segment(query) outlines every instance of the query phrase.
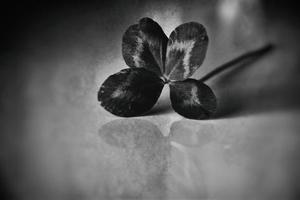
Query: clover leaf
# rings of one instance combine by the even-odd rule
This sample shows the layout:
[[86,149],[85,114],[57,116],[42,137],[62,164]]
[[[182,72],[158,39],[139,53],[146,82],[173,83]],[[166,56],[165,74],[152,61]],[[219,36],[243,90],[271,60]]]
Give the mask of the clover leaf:
[[108,111],[118,116],[126,117],[137,116],[142,114],[151,109],[157,101],[161,93],[164,83],[156,74],[143,68],[131,68],[129,69],[124,69],[119,72],[108,77],[102,85],[98,93],[98,98],[104,108]]
[[127,117],[138,116],[150,110],[156,103],[160,95],[164,85],[170,83],[170,90],[172,106],[176,112],[188,118],[198,119],[207,118],[211,116],[216,109],[216,98],[211,89],[202,82],[192,79],[188,79],[200,66],[205,58],[208,42],[208,37],[204,26],[195,22],[191,22],[180,25],[173,31],[168,39],[161,28],[158,23],[149,18],[142,18],[139,23],[131,26],[127,29],[123,36],[122,45],[122,51],[123,57],[126,63],[130,68],[124,69],[119,72],[108,77],[101,86],[98,95],[98,99],[106,110],[117,116]]
[[215,69],[199,80],[190,78],[194,73],[202,64],[206,54],[208,43],[208,38],[206,30],[204,26],[196,22],[192,22],[181,24],[171,33],[169,38],[165,35],[162,29],[157,22],[149,18],[141,18],[138,24],[131,25],[124,33],[122,41],[122,54],[126,64],[130,67],[108,77],[101,86],[98,95],[98,100],[105,109],[111,113],[118,116],[127,117],[139,116],[150,110],[154,106],[158,99],[165,84],[169,84],[170,88],[170,98],[173,109],[179,114],[187,118],[194,119],[203,119],[210,118],[216,112],[217,106],[217,102],[216,97],[210,87],[203,83],[204,81],[223,70],[245,59],[261,55],[271,50],[272,45],[267,45],[260,49],[241,56]]

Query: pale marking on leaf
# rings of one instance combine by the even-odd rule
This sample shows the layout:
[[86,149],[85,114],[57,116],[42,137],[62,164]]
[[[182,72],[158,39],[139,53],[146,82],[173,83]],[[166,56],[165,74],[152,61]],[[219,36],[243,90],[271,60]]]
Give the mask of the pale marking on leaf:
[[141,98],[140,94],[136,94],[134,95],[131,91],[118,88],[118,89],[114,91],[111,95],[111,98],[118,98],[126,100],[124,98],[128,99],[127,100],[132,98],[133,97],[137,99],[137,98]]
[[[147,36],[149,37],[145,36],[144,35],[143,40],[146,41],[149,47],[149,49],[153,57],[156,62],[156,63],[158,66],[158,67],[160,66],[162,61],[160,60],[162,57],[162,43],[158,38]],[[155,56],[154,56],[155,51],[159,48],[160,57],[158,58]],[[152,52],[153,50],[154,52]]]
[[158,38],[147,36],[149,37],[145,36],[143,38],[146,42],[147,40],[148,45],[153,48],[157,48],[155,47],[160,46],[161,42]]
[[191,91],[191,100],[196,104],[201,104],[201,102],[199,101],[197,93],[198,91],[197,87],[193,87]]
[[[162,44],[162,39],[152,36],[148,36],[144,34],[142,34],[143,41],[146,41],[149,47],[149,49],[155,61],[158,66],[159,67],[163,68],[162,57],[163,52],[162,49],[163,45]],[[154,56],[155,51],[156,51],[159,50],[159,56],[161,57],[157,58],[156,56]],[[154,53],[153,51],[154,49]]]
[[190,99],[186,100],[183,101],[184,104],[189,105],[202,105],[198,98],[197,91],[198,93],[198,91],[197,87],[193,87],[191,90],[191,94]]
[[[181,42],[176,41],[171,44],[171,46],[168,46],[167,50],[167,54],[169,58],[169,54],[172,50],[176,50],[183,51],[185,52],[183,60],[184,72],[183,78],[184,76],[184,78],[188,77],[188,76],[190,72],[189,64],[189,60],[191,56],[191,52],[193,48],[196,41],[192,40],[190,40]],[[176,68],[173,68],[170,73],[171,74],[175,69]]]
[[137,67],[141,67],[140,64],[141,66],[143,62],[140,58],[140,52],[144,51],[143,50],[143,42],[142,38],[137,37],[136,44],[137,42],[137,45],[135,53],[132,57],[133,57],[134,62]]
[[118,89],[114,91],[111,95],[112,98],[120,98],[123,94],[124,96],[124,91],[123,90],[118,88]]

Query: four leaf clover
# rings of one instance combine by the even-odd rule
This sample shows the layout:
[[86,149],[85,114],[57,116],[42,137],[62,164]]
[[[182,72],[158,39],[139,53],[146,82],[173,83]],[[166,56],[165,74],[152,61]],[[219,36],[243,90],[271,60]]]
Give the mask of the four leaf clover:
[[150,110],[154,106],[158,99],[165,84],[170,85],[170,98],[173,109],[179,114],[187,118],[196,119],[205,119],[210,117],[215,113],[217,105],[216,97],[211,89],[201,81],[190,78],[203,62],[206,54],[208,43],[208,38],[206,30],[204,26],[195,22],[184,23],[179,26],[171,33],[169,39],[164,33],[158,23],[149,18],[141,18],[139,23],[131,26],[127,29],[123,36],[122,43],[122,51],[123,57],[126,63],[130,68],[123,69],[119,72],[108,77],[101,86],[98,95],[98,100],[105,109],[111,113],[118,116],[127,117],[139,116]]

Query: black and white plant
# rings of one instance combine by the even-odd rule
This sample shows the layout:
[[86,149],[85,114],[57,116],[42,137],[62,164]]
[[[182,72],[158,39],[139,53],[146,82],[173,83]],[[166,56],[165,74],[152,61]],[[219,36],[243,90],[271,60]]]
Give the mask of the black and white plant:
[[210,87],[203,83],[207,79],[231,65],[247,57],[253,56],[267,50],[269,47],[267,46],[258,51],[250,53],[234,60],[214,70],[199,80],[190,78],[201,65],[205,57],[209,41],[205,26],[196,22],[189,22],[180,25],[167,37],[158,23],[149,18],[141,18],[139,23],[131,26],[127,29],[123,36],[122,43],[122,54],[125,61],[129,68],[124,69],[119,72],[108,77],[101,86],[98,95],[98,100],[106,110],[115,115],[123,117],[130,117],[142,115],[151,109],[157,101],[165,84],[169,84],[171,104],[174,110],[179,114],[187,118],[194,119],[206,119],[211,117],[216,112],[217,106],[217,102],[216,97]]

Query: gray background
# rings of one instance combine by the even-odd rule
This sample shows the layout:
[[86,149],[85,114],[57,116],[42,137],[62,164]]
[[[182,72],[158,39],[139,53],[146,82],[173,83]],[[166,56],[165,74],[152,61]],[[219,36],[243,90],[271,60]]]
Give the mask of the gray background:
[[[151,1],[72,2],[59,4],[30,2],[3,6],[2,19],[5,30],[2,34],[0,89],[1,136],[0,141],[0,171],[1,199],[190,199],[263,199],[297,199],[299,186],[299,104],[299,31],[297,7],[289,1],[228,0],[200,1]],[[99,106],[97,99],[97,91],[104,80],[110,75],[126,67],[121,54],[121,38],[128,26],[135,23],[143,16],[151,17],[161,25],[167,35],[177,26],[187,21],[196,21],[206,26],[210,40],[207,55],[203,64],[193,77],[199,78],[221,64],[243,53],[257,48],[269,42],[275,45],[275,50],[251,64],[240,65],[217,76],[207,82],[213,89],[218,99],[219,109],[214,119],[201,121],[184,119],[173,111],[170,106],[168,88],[165,87],[159,101],[148,115],[126,120],[112,115]]]

